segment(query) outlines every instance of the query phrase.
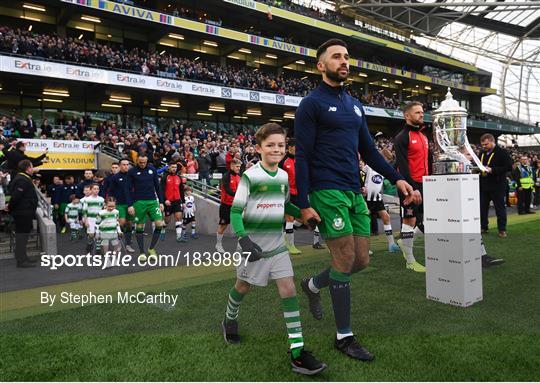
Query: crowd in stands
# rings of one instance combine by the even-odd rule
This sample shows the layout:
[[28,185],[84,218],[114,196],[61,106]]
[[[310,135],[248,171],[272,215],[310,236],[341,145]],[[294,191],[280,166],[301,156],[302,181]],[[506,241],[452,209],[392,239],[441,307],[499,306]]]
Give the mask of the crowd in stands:
[[[308,76],[280,75],[265,72],[257,68],[250,68],[244,65],[236,65],[230,64],[222,65],[216,61],[209,61],[198,58],[192,59],[165,52],[149,52],[140,48],[128,49],[124,46],[111,43],[104,44],[94,41],[70,37],[61,37],[55,34],[39,34],[20,29],[12,29],[6,26],[0,26],[0,52],[22,55],[46,59],[63,61],[115,70],[127,71],[147,75],[212,83],[233,87],[273,92],[297,96],[304,96],[317,85],[317,80],[312,79]],[[368,104],[387,107],[395,107],[400,106],[392,99],[388,99],[382,94],[374,94],[367,99],[362,100]],[[351,94],[359,93],[355,87],[351,85]],[[383,62],[384,65],[395,67],[392,63]],[[373,62],[379,62],[378,58],[373,58]]]
[[287,77],[280,75],[265,73],[257,69],[251,69],[244,66],[227,65],[223,66],[218,63],[201,60],[195,60],[166,53],[161,54],[157,52],[151,53],[139,48],[127,49],[122,46],[116,46],[69,37],[63,38],[56,35],[37,34],[24,30],[18,29],[14,30],[4,26],[0,28],[0,51],[46,59],[58,60],[112,69],[129,71],[147,75],[160,75],[180,79],[193,80],[220,84],[226,86],[268,91],[299,96],[305,96],[316,84],[307,78]]

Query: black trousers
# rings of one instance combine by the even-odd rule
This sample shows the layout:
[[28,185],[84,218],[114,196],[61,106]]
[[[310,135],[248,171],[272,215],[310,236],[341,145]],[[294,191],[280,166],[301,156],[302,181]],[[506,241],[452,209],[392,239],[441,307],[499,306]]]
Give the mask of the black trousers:
[[490,201],[493,201],[497,218],[497,225],[499,231],[506,231],[507,219],[507,215],[505,203],[505,191],[506,190],[503,188],[492,190],[480,190],[480,203],[481,225],[482,230],[488,230],[488,215],[489,211]]
[[33,227],[33,223],[34,215],[14,215],[15,231],[15,257],[18,265],[28,259],[27,254],[27,245],[30,233]]
[[517,203],[518,213],[525,213],[530,211],[530,207],[532,195],[532,189],[523,189],[521,190],[517,190]]

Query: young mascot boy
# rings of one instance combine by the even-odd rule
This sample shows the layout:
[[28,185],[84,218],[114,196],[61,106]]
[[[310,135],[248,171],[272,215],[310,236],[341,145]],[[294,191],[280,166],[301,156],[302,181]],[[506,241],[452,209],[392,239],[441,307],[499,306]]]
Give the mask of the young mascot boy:
[[231,209],[231,222],[243,251],[251,254],[237,268],[237,280],[229,295],[225,318],[222,323],[223,336],[227,343],[239,343],[237,318],[241,302],[252,286],[266,286],[269,279],[275,279],[282,302],[282,306],[291,352],[291,364],[294,372],[309,375],[320,373],[326,366],[304,350],[304,346],[298,301],[293,276],[293,269],[284,239],[283,226],[285,213],[296,217],[300,216],[298,208],[289,202],[289,187],[287,173],[277,167],[285,153],[285,132],[279,124],[269,123],[260,127],[256,134],[257,150],[263,159],[245,172],[242,176]]

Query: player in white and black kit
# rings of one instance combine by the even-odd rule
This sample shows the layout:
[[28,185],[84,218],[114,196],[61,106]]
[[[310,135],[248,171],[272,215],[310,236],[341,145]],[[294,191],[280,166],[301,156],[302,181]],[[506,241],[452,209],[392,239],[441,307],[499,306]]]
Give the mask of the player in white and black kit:
[[187,225],[191,223],[191,236],[194,240],[199,238],[196,232],[196,227],[195,210],[196,212],[195,200],[190,187],[186,186],[184,190],[185,192],[184,202],[183,209],[183,221],[182,225],[184,243],[187,239],[186,233]]
[[367,206],[371,214],[377,214],[378,216],[383,222],[386,238],[388,242],[388,252],[399,252],[400,250],[399,246],[395,243],[393,235],[390,217],[384,206],[383,199],[381,194],[384,180],[383,176],[361,161],[360,164],[362,170],[361,175],[361,179],[363,182],[362,193],[366,201]]

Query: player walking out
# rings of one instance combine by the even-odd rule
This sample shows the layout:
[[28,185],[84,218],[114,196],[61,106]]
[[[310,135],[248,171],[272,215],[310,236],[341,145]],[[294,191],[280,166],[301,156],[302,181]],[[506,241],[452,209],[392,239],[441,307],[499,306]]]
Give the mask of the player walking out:
[[322,318],[319,290],[329,286],[337,331],[335,343],[336,348],[352,358],[369,361],[374,358],[373,354],[360,345],[353,335],[350,316],[351,305],[350,288],[351,274],[360,271],[369,264],[370,216],[364,200],[360,192],[360,178],[358,168],[358,154],[372,168],[395,184],[397,188],[407,195],[407,202],[420,197],[385,160],[377,150],[369,132],[362,104],[347,93],[342,84],[349,76],[349,56],[346,44],[339,39],[331,39],[320,46],[317,52],[317,68],[322,74],[322,83],[302,100],[296,112],[295,123],[296,163],[296,179],[298,191],[298,202],[304,222],[318,221],[321,234],[325,239],[332,256],[331,266],[314,277],[302,280],[302,287],[310,301],[310,310],[316,319]]
[[131,168],[128,172],[128,190],[132,191],[128,195],[128,214],[135,215],[136,233],[136,239],[140,251],[139,262],[145,262],[147,259],[144,248],[144,228],[146,220],[147,214],[155,226],[149,249],[148,248],[149,257],[157,257],[155,246],[159,240],[161,229],[163,225],[163,198],[160,189],[159,180],[156,169],[152,166],[148,164],[148,159],[145,155],[140,155],[137,160],[137,165]]
[[174,162],[169,165],[167,174],[163,174],[161,181],[161,189],[164,194],[163,198],[165,207],[165,227],[169,223],[171,215],[173,215],[175,220],[176,242],[185,242],[185,239],[182,235],[182,206],[184,202],[184,185],[181,178],[177,173],[177,164]]
[[222,243],[223,236],[226,229],[230,222],[230,216],[231,208],[238,185],[240,181],[240,176],[239,174],[242,162],[237,159],[232,159],[230,165],[230,170],[224,174],[221,183],[221,200],[219,214],[219,218],[220,218],[217,231],[216,251],[223,253],[225,252]]

